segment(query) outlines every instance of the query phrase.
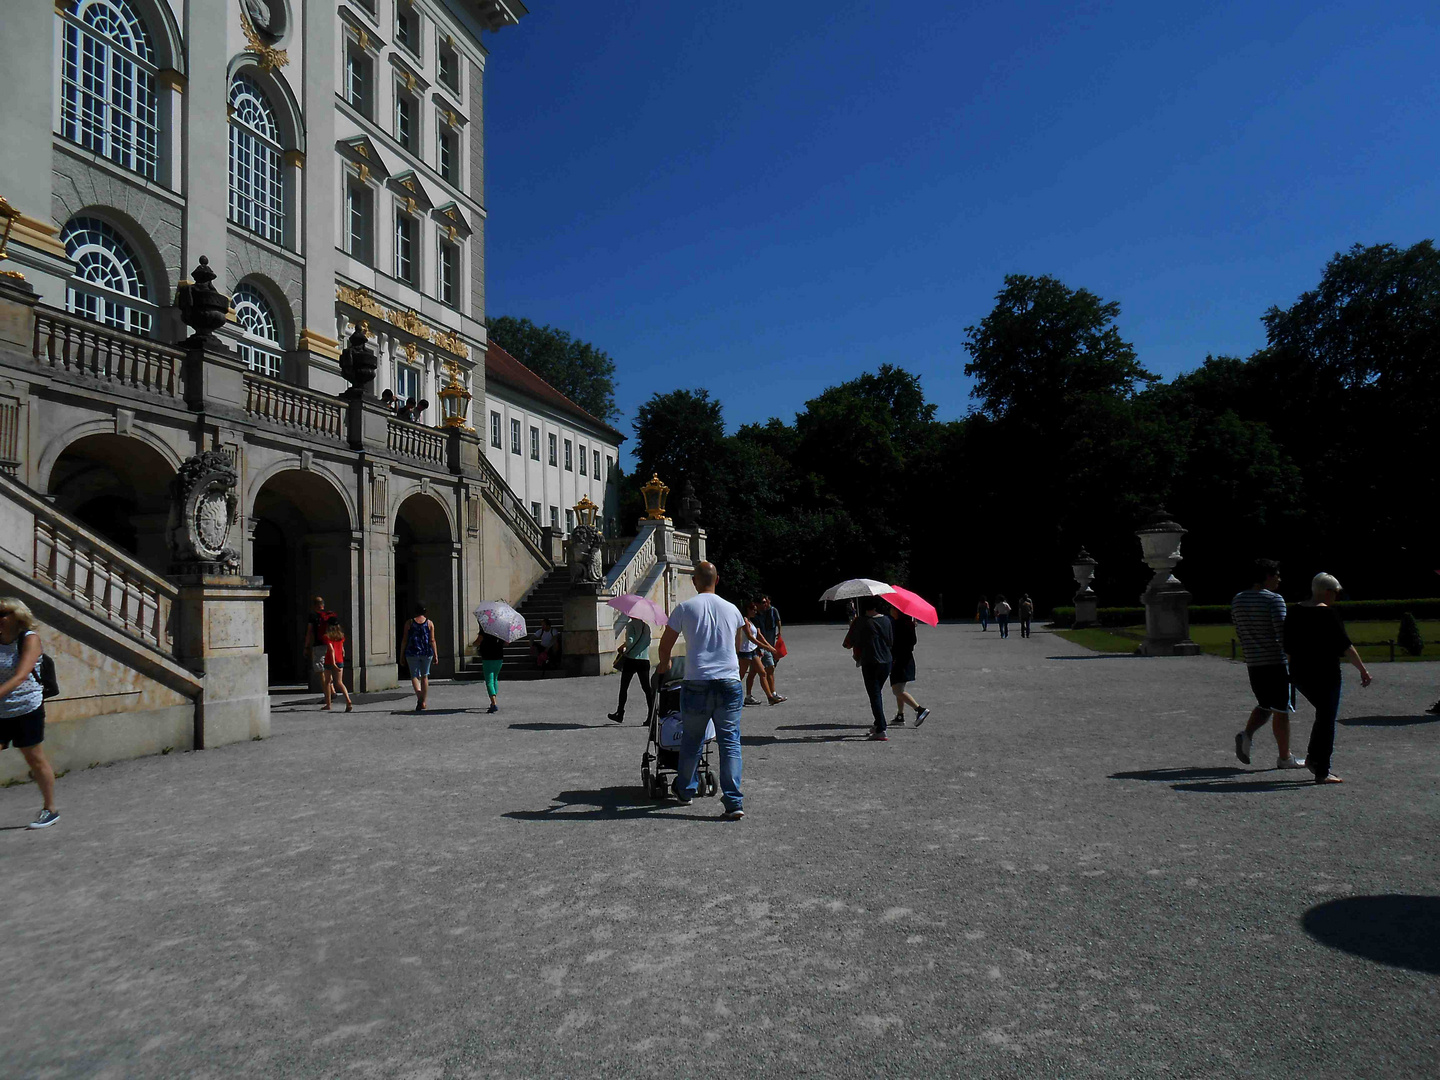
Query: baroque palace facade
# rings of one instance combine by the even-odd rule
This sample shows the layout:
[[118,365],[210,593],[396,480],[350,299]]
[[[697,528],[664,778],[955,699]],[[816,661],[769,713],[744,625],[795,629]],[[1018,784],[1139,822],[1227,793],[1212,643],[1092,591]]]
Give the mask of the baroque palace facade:
[[[235,540],[243,576],[263,579],[263,644],[271,682],[306,680],[301,648],[309,596],[320,594],[347,626],[351,676],[362,691],[396,686],[397,623],[417,601],[426,603],[441,635],[438,674],[456,671],[472,633],[468,611],[483,599],[519,599],[562,562],[568,513],[583,496],[603,507],[621,436],[499,351],[486,357],[483,97],[488,35],[528,14],[516,0],[27,0],[6,5],[0,48],[0,223],[7,231],[0,280],[0,473],[9,521],[0,537],[0,574],[81,638],[88,618],[102,611],[88,660],[140,689],[66,693],[52,713],[78,747],[115,710],[177,717],[197,694],[173,660],[168,608],[181,600],[166,576],[170,481],[189,456],[223,449],[238,474]],[[188,350],[176,298],[204,257],[232,306],[217,350]],[[345,400],[340,350],[359,326],[379,360],[373,393],[428,408],[398,415],[387,399]],[[510,455],[511,423],[521,424],[520,452]],[[538,462],[526,440],[538,438],[550,456]]]

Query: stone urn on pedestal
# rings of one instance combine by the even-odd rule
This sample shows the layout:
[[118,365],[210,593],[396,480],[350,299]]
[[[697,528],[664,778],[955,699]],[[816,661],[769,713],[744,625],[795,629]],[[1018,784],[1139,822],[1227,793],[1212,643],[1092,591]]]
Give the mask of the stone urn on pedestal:
[[373,396],[373,385],[379,366],[378,358],[369,346],[365,327],[360,325],[355,328],[339,358],[341,373],[351,386],[340,395],[348,400],[358,400]]
[[1189,603],[1192,597],[1173,572],[1182,558],[1180,551],[1181,540],[1186,531],[1162,509],[1156,511],[1137,532],[1142,548],[1142,557],[1154,575],[1140,599],[1146,610],[1146,636],[1138,651],[1150,656],[1186,656],[1199,654],[1201,648],[1189,638]]
[[217,275],[210,267],[208,257],[201,255],[190,280],[179,283],[176,292],[176,305],[185,323],[195,331],[183,344],[189,349],[229,352],[213,335],[224,325],[230,308],[230,298],[217,290],[213,284]]
[[1098,596],[1091,587],[1091,583],[1094,578],[1097,561],[1082,547],[1072,563],[1072,573],[1079,587],[1073,599],[1075,607],[1074,628],[1084,628],[1098,625]]

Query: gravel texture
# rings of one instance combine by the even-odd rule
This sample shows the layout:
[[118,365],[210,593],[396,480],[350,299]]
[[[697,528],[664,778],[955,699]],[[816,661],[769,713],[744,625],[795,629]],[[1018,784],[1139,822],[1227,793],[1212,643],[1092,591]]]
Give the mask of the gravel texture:
[[[922,631],[915,694],[935,711],[922,730],[898,729],[886,745],[863,742],[869,714],[839,626],[789,627],[779,686],[790,702],[744,710],[746,819],[722,823],[718,799],[652,804],[637,789],[644,739],[632,687],[632,723],[610,724],[617,678],[501,683],[501,713],[487,717],[479,683],[436,687],[429,715],[415,716],[402,694],[370,695],[352,714],[316,712],[314,696],[276,698],[272,739],[97,768],[60,779],[61,822],[39,833],[23,830],[39,803],[30,784],[0,791],[0,933],[4,942],[0,1077],[313,1077],[909,1075],[1119,1077],[1123,1076],[1433,1076],[1440,1019],[1440,847],[1436,840],[1438,719],[1422,712],[1437,696],[1435,664],[1379,664],[1369,691],[1348,677],[1334,767],[1349,782],[1322,788],[1273,769],[1274,741],[1262,731],[1251,768],[1234,760],[1233,735],[1250,707],[1243,666],[1212,658],[1150,659],[1089,654],[1046,633],[1004,641],[969,624]],[[1302,754],[1311,713],[1294,725]]]

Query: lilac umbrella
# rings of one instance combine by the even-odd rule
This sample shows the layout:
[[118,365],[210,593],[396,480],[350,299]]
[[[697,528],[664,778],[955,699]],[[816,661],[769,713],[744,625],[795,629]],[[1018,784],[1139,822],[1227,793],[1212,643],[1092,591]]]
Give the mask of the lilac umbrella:
[[637,618],[658,627],[666,626],[669,618],[660,607],[650,600],[637,594],[622,594],[607,601],[608,605],[633,618]]
[[506,642],[513,642],[526,636],[527,629],[524,617],[504,600],[481,603],[474,611],[481,631]]

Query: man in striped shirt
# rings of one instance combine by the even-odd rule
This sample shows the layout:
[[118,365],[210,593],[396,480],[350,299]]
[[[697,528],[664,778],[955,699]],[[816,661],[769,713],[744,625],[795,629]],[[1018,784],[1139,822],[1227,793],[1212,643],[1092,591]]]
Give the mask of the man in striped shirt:
[[1278,592],[1280,577],[1278,561],[1258,558],[1255,563],[1255,585],[1240,592],[1232,599],[1232,620],[1244,652],[1251,687],[1257,701],[1244,730],[1235,734],[1235,752],[1241,762],[1251,764],[1250,750],[1253,735],[1271,718],[1278,749],[1277,769],[1295,769],[1304,768],[1304,761],[1291,756],[1289,745],[1289,715],[1292,710],[1289,675],[1282,643],[1286,611],[1285,602]]

